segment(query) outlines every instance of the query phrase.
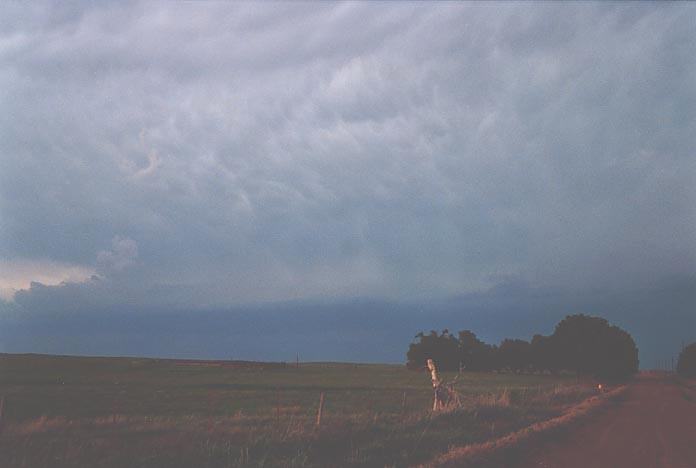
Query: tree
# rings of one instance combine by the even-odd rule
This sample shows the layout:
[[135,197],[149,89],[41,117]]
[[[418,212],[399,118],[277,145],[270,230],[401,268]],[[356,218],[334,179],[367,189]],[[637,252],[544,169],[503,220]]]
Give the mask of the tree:
[[459,353],[459,358],[465,369],[475,371],[489,370],[493,368],[493,364],[492,359],[493,351],[492,347],[479,340],[474,333],[469,330],[465,330],[458,333]]
[[638,371],[638,351],[630,334],[616,326],[612,326],[603,318],[580,314],[568,316],[558,324],[551,338],[550,352],[556,353],[562,368],[606,379],[620,379],[628,377]]
[[[481,371],[506,368],[516,372],[534,370],[555,372],[565,370],[609,380],[629,377],[638,371],[638,350],[630,334],[618,327],[610,325],[604,318],[581,315],[568,316],[557,324],[552,336],[535,335],[531,342],[518,339],[504,339],[498,347],[481,342],[471,330],[459,331],[457,338],[444,329],[439,335],[435,330],[428,334],[418,333],[407,351],[407,367],[414,369],[424,368],[427,359],[433,359],[442,371],[458,370],[461,363],[468,370]],[[693,369],[695,359],[687,356],[683,362],[684,369]]]
[[531,354],[530,350],[531,346],[529,342],[518,339],[504,339],[501,343],[497,351],[498,357],[498,365],[503,369],[508,369],[512,371],[519,371],[528,370],[531,366]]
[[696,341],[682,349],[681,353],[680,353],[677,365],[677,373],[685,377],[696,377]]
[[558,356],[554,352],[552,346],[553,345],[551,337],[538,334],[536,334],[532,339],[530,346],[530,364],[533,369],[542,372],[547,371],[555,373],[559,368]]
[[416,342],[411,343],[407,355],[407,366],[412,369],[418,369],[424,367],[427,359],[433,359],[440,370],[444,371],[457,370],[459,366],[459,341],[445,329],[439,334],[433,330],[427,335],[421,332],[415,336]]

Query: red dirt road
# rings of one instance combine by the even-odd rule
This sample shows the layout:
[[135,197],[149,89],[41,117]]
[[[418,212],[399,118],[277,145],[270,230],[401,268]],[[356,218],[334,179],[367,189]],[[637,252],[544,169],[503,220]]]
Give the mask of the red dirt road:
[[560,438],[542,444],[531,450],[525,460],[520,460],[514,465],[526,468],[696,468],[696,382],[681,384],[666,375],[642,375],[628,390],[624,400],[605,412],[590,419]]

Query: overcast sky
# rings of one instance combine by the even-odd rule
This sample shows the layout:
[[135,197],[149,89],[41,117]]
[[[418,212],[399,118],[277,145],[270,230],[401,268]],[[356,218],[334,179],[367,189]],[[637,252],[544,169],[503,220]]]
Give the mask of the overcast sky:
[[[340,359],[398,360],[417,328],[471,328],[480,322],[496,340],[516,321],[546,334],[564,314],[579,312],[608,316],[642,339],[662,324],[671,324],[645,355],[639,339],[643,361],[671,356],[680,341],[696,338],[696,4],[615,3],[221,3],[1,3],[0,8],[0,328],[0,351],[25,351],[177,355],[222,355],[226,346],[181,348],[154,320],[175,312],[183,323],[254,323],[254,316],[287,332],[288,350],[313,317],[307,303],[325,320],[317,355]],[[281,359],[289,351],[267,346],[241,353],[250,358]],[[529,297],[554,297],[539,308],[552,314],[542,321]],[[211,340],[206,327],[188,336],[191,343]],[[402,322],[402,335],[389,335],[389,320]],[[140,325],[112,331],[126,319]],[[355,343],[368,353],[350,354]],[[138,335],[145,347],[129,347]],[[380,348],[388,336],[394,351]],[[108,331],[113,341],[94,338]]]

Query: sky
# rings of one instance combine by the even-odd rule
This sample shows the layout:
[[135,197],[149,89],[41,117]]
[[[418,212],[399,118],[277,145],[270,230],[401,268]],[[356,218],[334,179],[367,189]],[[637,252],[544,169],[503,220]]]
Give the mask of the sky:
[[0,352],[240,358],[266,360],[318,360],[403,362],[408,344],[420,330],[472,330],[489,342],[552,333],[555,323],[570,313],[601,315],[630,332],[638,342],[642,367],[653,367],[675,356],[683,343],[696,341],[696,7],[688,3],[343,3],[2,2],[0,12]]

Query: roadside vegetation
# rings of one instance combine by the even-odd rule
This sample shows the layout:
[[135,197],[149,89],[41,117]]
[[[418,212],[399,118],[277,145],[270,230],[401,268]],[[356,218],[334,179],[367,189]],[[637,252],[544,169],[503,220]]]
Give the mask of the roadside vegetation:
[[[443,372],[442,379],[454,383],[461,404],[433,414],[432,410],[432,389],[427,372],[415,372],[398,365],[312,364],[257,363],[222,361],[186,361],[128,358],[87,358],[28,355],[0,355],[0,396],[5,397],[0,438],[0,467],[176,467],[291,466],[403,466],[422,463],[453,447],[489,440],[561,414],[565,409],[595,392],[594,383],[568,374],[550,375],[480,372]],[[321,423],[317,425],[318,404],[323,392],[324,402]]]

